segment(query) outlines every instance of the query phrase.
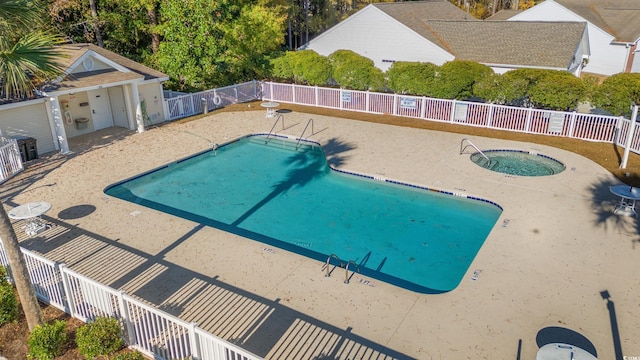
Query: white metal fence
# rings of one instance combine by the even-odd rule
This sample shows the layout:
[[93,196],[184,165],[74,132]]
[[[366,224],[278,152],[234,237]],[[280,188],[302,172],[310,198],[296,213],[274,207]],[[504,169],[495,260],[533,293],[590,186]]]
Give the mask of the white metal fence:
[[164,112],[168,118],[165,120],[173,120],[201,113],[203,113],[205,103],[209,111],[226,105],[245,102],[255,100],[259,98],[259,83],[255,80],[250,82],[194,93],[174,96],[164,99]]
[[12,139],[0,136],[0,183],[3,182],[22,171],[24,167],[20,154],[18,145],[16,139]]
[[[114,317],[120,321],[127,345],[155,359],[232,360],[257,360],[261,358],[203,330],[193,323],[188,323],[176,317],[154,308],[124,293],[96,282],[68,268],[63,264],[58,264],[21,247],[37,297],[44,302],[56,307],[85,322],[90,321],[100,316]],[[8,258],[0,240],[0,265],[8,267]]]
[[[265,100],[377,114],[387,114],[456,124],[543,135],[560,136],[592,141],[606,142],[625,145],[628,127],[631,121],[621,117],[546,110],[453,100],[435,99],[426,97],[381,93],[268,82],[263,82],[261,88],[261,96]],[[630,150],[640,154],[640,135],[638,129],[638,123],[634,123],[633,137]]]

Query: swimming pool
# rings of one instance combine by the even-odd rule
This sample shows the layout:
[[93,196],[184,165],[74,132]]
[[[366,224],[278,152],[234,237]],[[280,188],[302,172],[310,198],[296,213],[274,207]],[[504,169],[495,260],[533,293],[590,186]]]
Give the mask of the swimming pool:
[[[537,177],[538,176],[548,176],[557,174],[565,170],[565,165],[559,161],[545,155],[519,150],[486,150],[481,153],[477,152],[472,154],[470,158],[475,164],[493,171],[511,175]],[[489,163],[483,155],[484,154],[490,160]]]
[[109,195],[191,220],[322,261],[335,254],[344,261],[354,260],[361,274],[421,293],[438,293],[452,290],[457,286],[502,212],[498,205],[489,201],[461,196],[420,187],[331,169],[319,144],[303,141],[298,144],[282,137],[265,140],[264,136],[251,135],[223,145],[215,150],[206,151],[107,187],[104,192]]

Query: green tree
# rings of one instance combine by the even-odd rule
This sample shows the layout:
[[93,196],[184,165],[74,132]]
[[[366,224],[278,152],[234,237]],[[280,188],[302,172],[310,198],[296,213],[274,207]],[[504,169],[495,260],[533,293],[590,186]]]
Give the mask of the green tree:
[[572,74],[565,71],[548,71],[546,76],[539,80],[534,86],[530,87],[528,94],[530,100],[533,107],[553,110],[568,111],[574,110],[580,101],[584,99],[587,92],[587,89],[583,81]]
[[603,83],[597,87],[591,99],[591,103],[594,107],[606,110],[617,116],[625,116],[629,117],[631,114],[631,106],[634,104],[640,104],[640,73],[619,73],[611,76],[603,81]]
[[164,22],[157,27],[163,39],[153,57],[153,61],[159,69],[171,77],[168,87],[180,90],[200,90],[247,80],[267,74],[269,54],[279,49],[283,41],[284,21],[283,8],[268,8],[260,4],[242,2],[238,0],[225,0],[213,2],[205,0],[168,0],[162,2],[160,10]]
[[[62,40],[56,35],[38,30],[43,26],[41,10],[37,7],[35,2],[27,0],[0,0],[0,85],[0,98],[7,99],[23,99],[31,96],[36,88],[61,72],[60,66],[57,61],[62,55],[55,46]],[[4,206],[0,205],[0,235],[9,261],[14,282],[22,304],[30,331],[43,322],[42,315],[28,272],[24,258],[11,223],[5,211]]]

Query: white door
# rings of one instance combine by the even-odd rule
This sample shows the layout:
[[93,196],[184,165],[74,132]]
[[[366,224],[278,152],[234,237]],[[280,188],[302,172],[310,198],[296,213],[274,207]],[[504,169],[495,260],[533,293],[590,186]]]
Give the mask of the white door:
[[109,103],[109,94],[107,89],[99,89],[95,90],[87,91],[92,114],[91,115],[94,126],[94,130],[98,130],[114,126],[113,119]]
[[116,87],[112,87],[108,88],[108,93],[109,95],[111,112],[113,116],[113,121],[115,126],[129,128],[129,125],[127,115],[126,108],[123,91],[121,86]]

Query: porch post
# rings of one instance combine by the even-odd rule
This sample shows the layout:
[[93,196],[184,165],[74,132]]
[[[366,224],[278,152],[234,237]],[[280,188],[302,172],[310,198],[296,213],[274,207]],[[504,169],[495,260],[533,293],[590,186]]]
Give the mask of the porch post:
[[54,135],[59,144],[60,148],[60,152],[65,155],[71,153],[68,143],[63,121],[62,113],[57,95],[49,97],[49,101],[51,109],[50,113],[53,117]]
[[142,111],[140,100],[140,96],[138,91],[138,87],[136,83],[130,84],[131,88],[131,93],[133,101],[135,112],[135,116],[137,127],[137,133],[141,133],[145,131],[144,125],[144,121]]

